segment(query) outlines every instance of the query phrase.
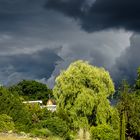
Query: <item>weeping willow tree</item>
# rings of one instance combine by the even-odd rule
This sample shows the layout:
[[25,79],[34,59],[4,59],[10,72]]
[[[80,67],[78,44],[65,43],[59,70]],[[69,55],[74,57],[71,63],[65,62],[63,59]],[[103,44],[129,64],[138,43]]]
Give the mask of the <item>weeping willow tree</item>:
[[111,78],[109,74],[105,69],[96,67],[88,64],[89,63],[84,61],[80,60],[75,62],[74,62],[70,65],[66,71],[62,71],[60,75],[56,78],[56,81],[55,86],[53,90],[54,95],[57,101],[57,110],[58,114],[60,114],[69,124],[70,128],[75,130],[81,128],[83,128],[84,131],[88,130],[91,126],[96,128],[94,130],[100,125],[106,124],[112,131],[113,135],[118,131],[118,126],[119,128],[118,121],[118,114],[116,110],[112,107],[110,105],[110,101],[109,103],[108,97],[112,96],[114,92],[114,85]]

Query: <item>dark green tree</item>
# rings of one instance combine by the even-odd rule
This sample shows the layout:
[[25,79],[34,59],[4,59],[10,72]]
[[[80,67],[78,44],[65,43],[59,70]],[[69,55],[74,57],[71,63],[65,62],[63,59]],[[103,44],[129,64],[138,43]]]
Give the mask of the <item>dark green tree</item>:
[[121,122],[120,131],[121,129],[120,134],[120,140],[126,140],[126,115],[124,110],[122,113],[122,117],[121,115],[122,119],[121,117]]
[[49,98],[52,98],[53,94],[52,95],[52,90],[48,88],[46,84],[41,83],[34,80],[24,80],[22,81],[17,84],[10,87],[9,90],[12,91],[16,92],[26,100],[43,100],[44,103],[46,103]]
[[140,139],[140,66],[137,70],[137,77],[134,85],[134,89],[133,90],[135,91],[135,95],[134,93],[132,100],[134,101],[131,101],[135,104],[134,105],[130,107],[133,109],[134,109],[135,113],[130,114],[133,116],[131,121],[130,121],[132,126],[131,127],[132,131],[133,129],[133,134],[135,135],[136,139]]
[[15,124],[15,128],[18,130],[23,131],[28,131],[31,125],[30,116],[30,114],[27,109],[25,105],[24,106],[18,95],[14,94],[13,95],[10,91],[3,87],[0,87],[0,114],[6,114],[11,117],[12,117],[13,120]]
[[140,136],[140,105],[140,98],[137,93],[133,88],[130,88],[130,87],[126,81],[123,81],[121,88],[119,90],[119,95],[120,95],[117,107],[120,115],[120,137],[123,138],[124,138],[124,131],[125,133],[126,138],[130,137],[135,138],[136,138]]
[[137,71],[137,77],[134,87],[138,95],[139,94],[140,96],[140,66]]
[[120,99],[118,104],[118,108],[120,115],[120,140],[125,140],[126,138],[125,139],[126,135],[126,122],[127,118],[126,113],[128,113],[129,109],[129,101],[128,99],[129,87],[128,83],[124,80],[123,79],[122,84],[119,90]]
[[63,119],[56,116],[55,117],[51,117],[45,120],[41,121],[41,125],[43,128],[47,128],[48,129],[55,135],[65,138],[67,137],[69,132],[69,128],[68,128],[67,124]]

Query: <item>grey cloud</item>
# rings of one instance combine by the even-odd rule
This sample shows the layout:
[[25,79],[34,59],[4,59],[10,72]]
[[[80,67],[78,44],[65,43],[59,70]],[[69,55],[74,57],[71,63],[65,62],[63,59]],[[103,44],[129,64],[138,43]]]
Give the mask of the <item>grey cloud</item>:
[[89,0],[47,0],[46,5],[45,4],[46,9],[52,9],[63,13],[67,16],[71,17],[77,20],[83,29],[89,32],[96,31],[113,28],[116,29],[123,28],[127,30],[139,32],[140,30],[140,7],[140,1],[136,0],[91,0],[89,4]]
[[9,55],[0,56],[0,75],[3,75],[3,83],[8,84],[9,84],[14,81],[15,82],[19,81],[17,80],[28,79],[36,79],[49,78],[51,75],[53,70],[55,69],[55,65],[58,63],[56,62],[61,60],[61,59],[55,52],[54,50],[48,49],[43,49],[43,50],[36,52],[32,54],[25,54]]
[[120,57],[116,59],[116,63],[112,68],[111,72],[115,81],[116,81],[116,84],[120,84],[118,83],[121,82],[122,79],[126,79],[132,84],[134,81],[136,77],[137,71],[137,69],[140,65],[140,53],[139,55],[140,51],[140,34],[136,34],[136,33],[132,35],[130,39],[130,46],[122,53]]
[[21,21],[24,22],[28,17],[28,16],[32,17],[30,16],[38,15],[38,13],[41,13],[43,5],[44,5],[44,0],[39,0],[41,1],[35,0],[4,0],[0,0],[0,31],[3,32],[11,32],[11,31],[15,32],[19,30],[20,32],[21,28]]
[[110,32],[103,32],[92,34],[88,34],[84,32],[80,32],[80,34],[77,30],[77,32],[72,34],[72,40],[69,39],[69,42],[63,44],[61,49],[58,53],[58,54],[63,60],[62,62],[61,60],[55,68],[50,78],[48,79],[47,84],[52,88],[54,84],[55,77],[59,74],[61,70],[66,69],[69,65],[70,63],[76,60],[80,59],[89,61],[92,64],[100,67],[104,67],[109,70],[111,70],[110,69],[114,63],[116,58],[119,57],[121,52],[124,51],[129,44],[129,38],[131,35],[130,33],[126,33],[122,31],[120,32],[108,31]]
[[[99,66],[103,66],[108,69],[114,64],[115,60],[120,54],[129,44],[129,39],[130,33],[121,30],[117,31],[107,31],[95,32],[90,34],[82,30],[78,24],[71,18],[60,13],[52,10],[46,10],[43,6],[47,0],[0,0],[0,72],[1,82],[6,84],[10,84],[25,78],[40,80],[41,82],[45,82],[48,80],[49,85],[53,85],[54,80],[61,70],[66,68],[71,62],[80,59],[89,60],[93,64]],[[77,7],[79,6],[79,2],[81,1],[81,8],[82,12],[88,12],[88,10],[92,8],[96,1],[94,0],[75,0],[77,3]],[[80,14],[76,16],[68,15],[79,21],[82,18],[79,18]],[[63,0],[63,2],[69,2],[69,5],[73,1],[73,6],[75,3],[73,0]],[[58,0],[58,2],[62,2],[62,0]],[[58,65],[55,65],[57,61]]]

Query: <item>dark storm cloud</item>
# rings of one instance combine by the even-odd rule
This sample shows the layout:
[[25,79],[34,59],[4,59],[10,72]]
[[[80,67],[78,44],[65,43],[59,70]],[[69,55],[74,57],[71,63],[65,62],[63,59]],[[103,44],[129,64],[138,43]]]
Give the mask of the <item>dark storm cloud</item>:
[[95,34],[89,34],[85,32],[81,32],[77,31],[69,35],[63,37],[66,41],[69,36],[68,44],[64,44],[59,52],[59,56],[63,59],[55,68],[51,76],[48,80],[47,84],[51,86],[49,87],[53,87],[55,77],[59,74],[62,69],[66,69],[69,65],[70,63],[79,59],[85,60],[90,62],[90,64],[95,65],[101,67],[105,67],[106,69],[110,69],[114,63],[115,59],[120,56],[120,53],[125,50],[126,46],[130,45],[129,44],[129,39],[131,35],[123,32],[118,32],[114,31],[94,33]]
[[[52,72],[55,68],[55,66],[60,59],[61,61],[61,59],[53,50],[49,49],[43,49],[43,50],[36,52],[32,54],[26,54],[8,55],[1,55],[0,58],[0,73],[3,77],[4,83],[7,84],[11,83],[11,82],[12,79],[15,81],[12,81],[13,82],[17,82],[18,80],[27,79],[40,79],[44,78],[46,79],[50,77],[52,73]],[[1,79],[2,81],[2,78]]]
[[13,2],[8,1],[10,0],[7,0],[3,1],[5,0],[0,0],[0,30],[1,32],[4,31],[16,30],[17,26],[18,28],[17,23],[21,18],[22,17],[21,14],[18,13],[20,13],[19,10],[17,12],[17,8],[19,8],[19,5],[15,5],[19,3],[20,2],[16,2],[16,4]]
[[130,39],[130,45],[121,55],[117,60],[116,58],[116,63],[112,68],[111,72],[114,79],[117,85],[122,79],[126,79],[131,83],[133,83],[136,77],[137,73],[137,68],[140,67],[140,53],[139,55],[140,51],[140,34],[133,34]]
[[[53,10],[47,10],[43,7],[47,0],[0,0],[0,78],[0,82],[7,84],[12,84],[22,79],[36,79],[45,82],[48,80],[50,83],[51,87],[53,87],[53,83],[55,78],[61,70],[66,68],[70,63],[78,59],[88,60],[91,64],[99,66],[103,66],[107,68],[111,67],[115,60],[126,47],[129,43],[129,38],[130,36],[128,32],[124,32],[124,30],[119,31],[113,30],[109,31],[95,32],[91,34],[82,30],[78,24],[70,17],[72,17],[78,21],[82,26],[82,27],[88,31],[98,30],[99,24],[97,23],[104,23],[108,25],[108,23],[101,18],[97,17],[98,10],[93,14],[94,5],[97,5],[97,1],[93,0],[48,0],[46,7],[48,9],[54,9],[63,12],[66,16],[60,13]],[[101,17],[105,13],[101,12]],[[100,0],[98,0],[98,2],[103,2]],[[60,61],[62,57],[63,61]],[[59,60],[59,62],[56,66],[56,64]],[[95,22],[93,25],[93,21]]]
[[140,1],[138,0],[47,0],[47,2],[45,6],[48,9],[52,9],[63,13],[66,15],[75,19],[81,24],[82,28],[89,32],[96,31],[113,28],[117,29],[120,28],[125,28],[123,29],[139,32],[140,30]]
[[42,5],[44,4],[44,0],[39,0],[41,1],[35,0],[0,0],[0,32],[4,31],[5,32],[11,32],[11,31],[15,32],[19,30],[20,30],[21,26],[20,28],[21,22],[23,22],[27,20],[25,19],[29,16],[32,16],[38,12],[39,12],[41,8],[42,10]]

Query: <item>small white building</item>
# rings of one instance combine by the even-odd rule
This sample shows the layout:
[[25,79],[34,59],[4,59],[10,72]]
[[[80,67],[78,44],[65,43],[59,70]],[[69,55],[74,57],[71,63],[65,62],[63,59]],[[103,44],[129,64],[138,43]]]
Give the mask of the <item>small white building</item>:
[[57,105],[53,104],[53,102],[49,99],[47,103],[47,105],[41,105],[43,104],[42,100],[30,101],[23,101],[24,104],[39,104],[40,106],[40,108],[46,108],[51,111],[53,112],[56,111],[56,106]]
[[37,100],[35,101],[23,101],[23,103],[28,104],[36,104],[34,103],[42,104],[43,103],[42,100]]

